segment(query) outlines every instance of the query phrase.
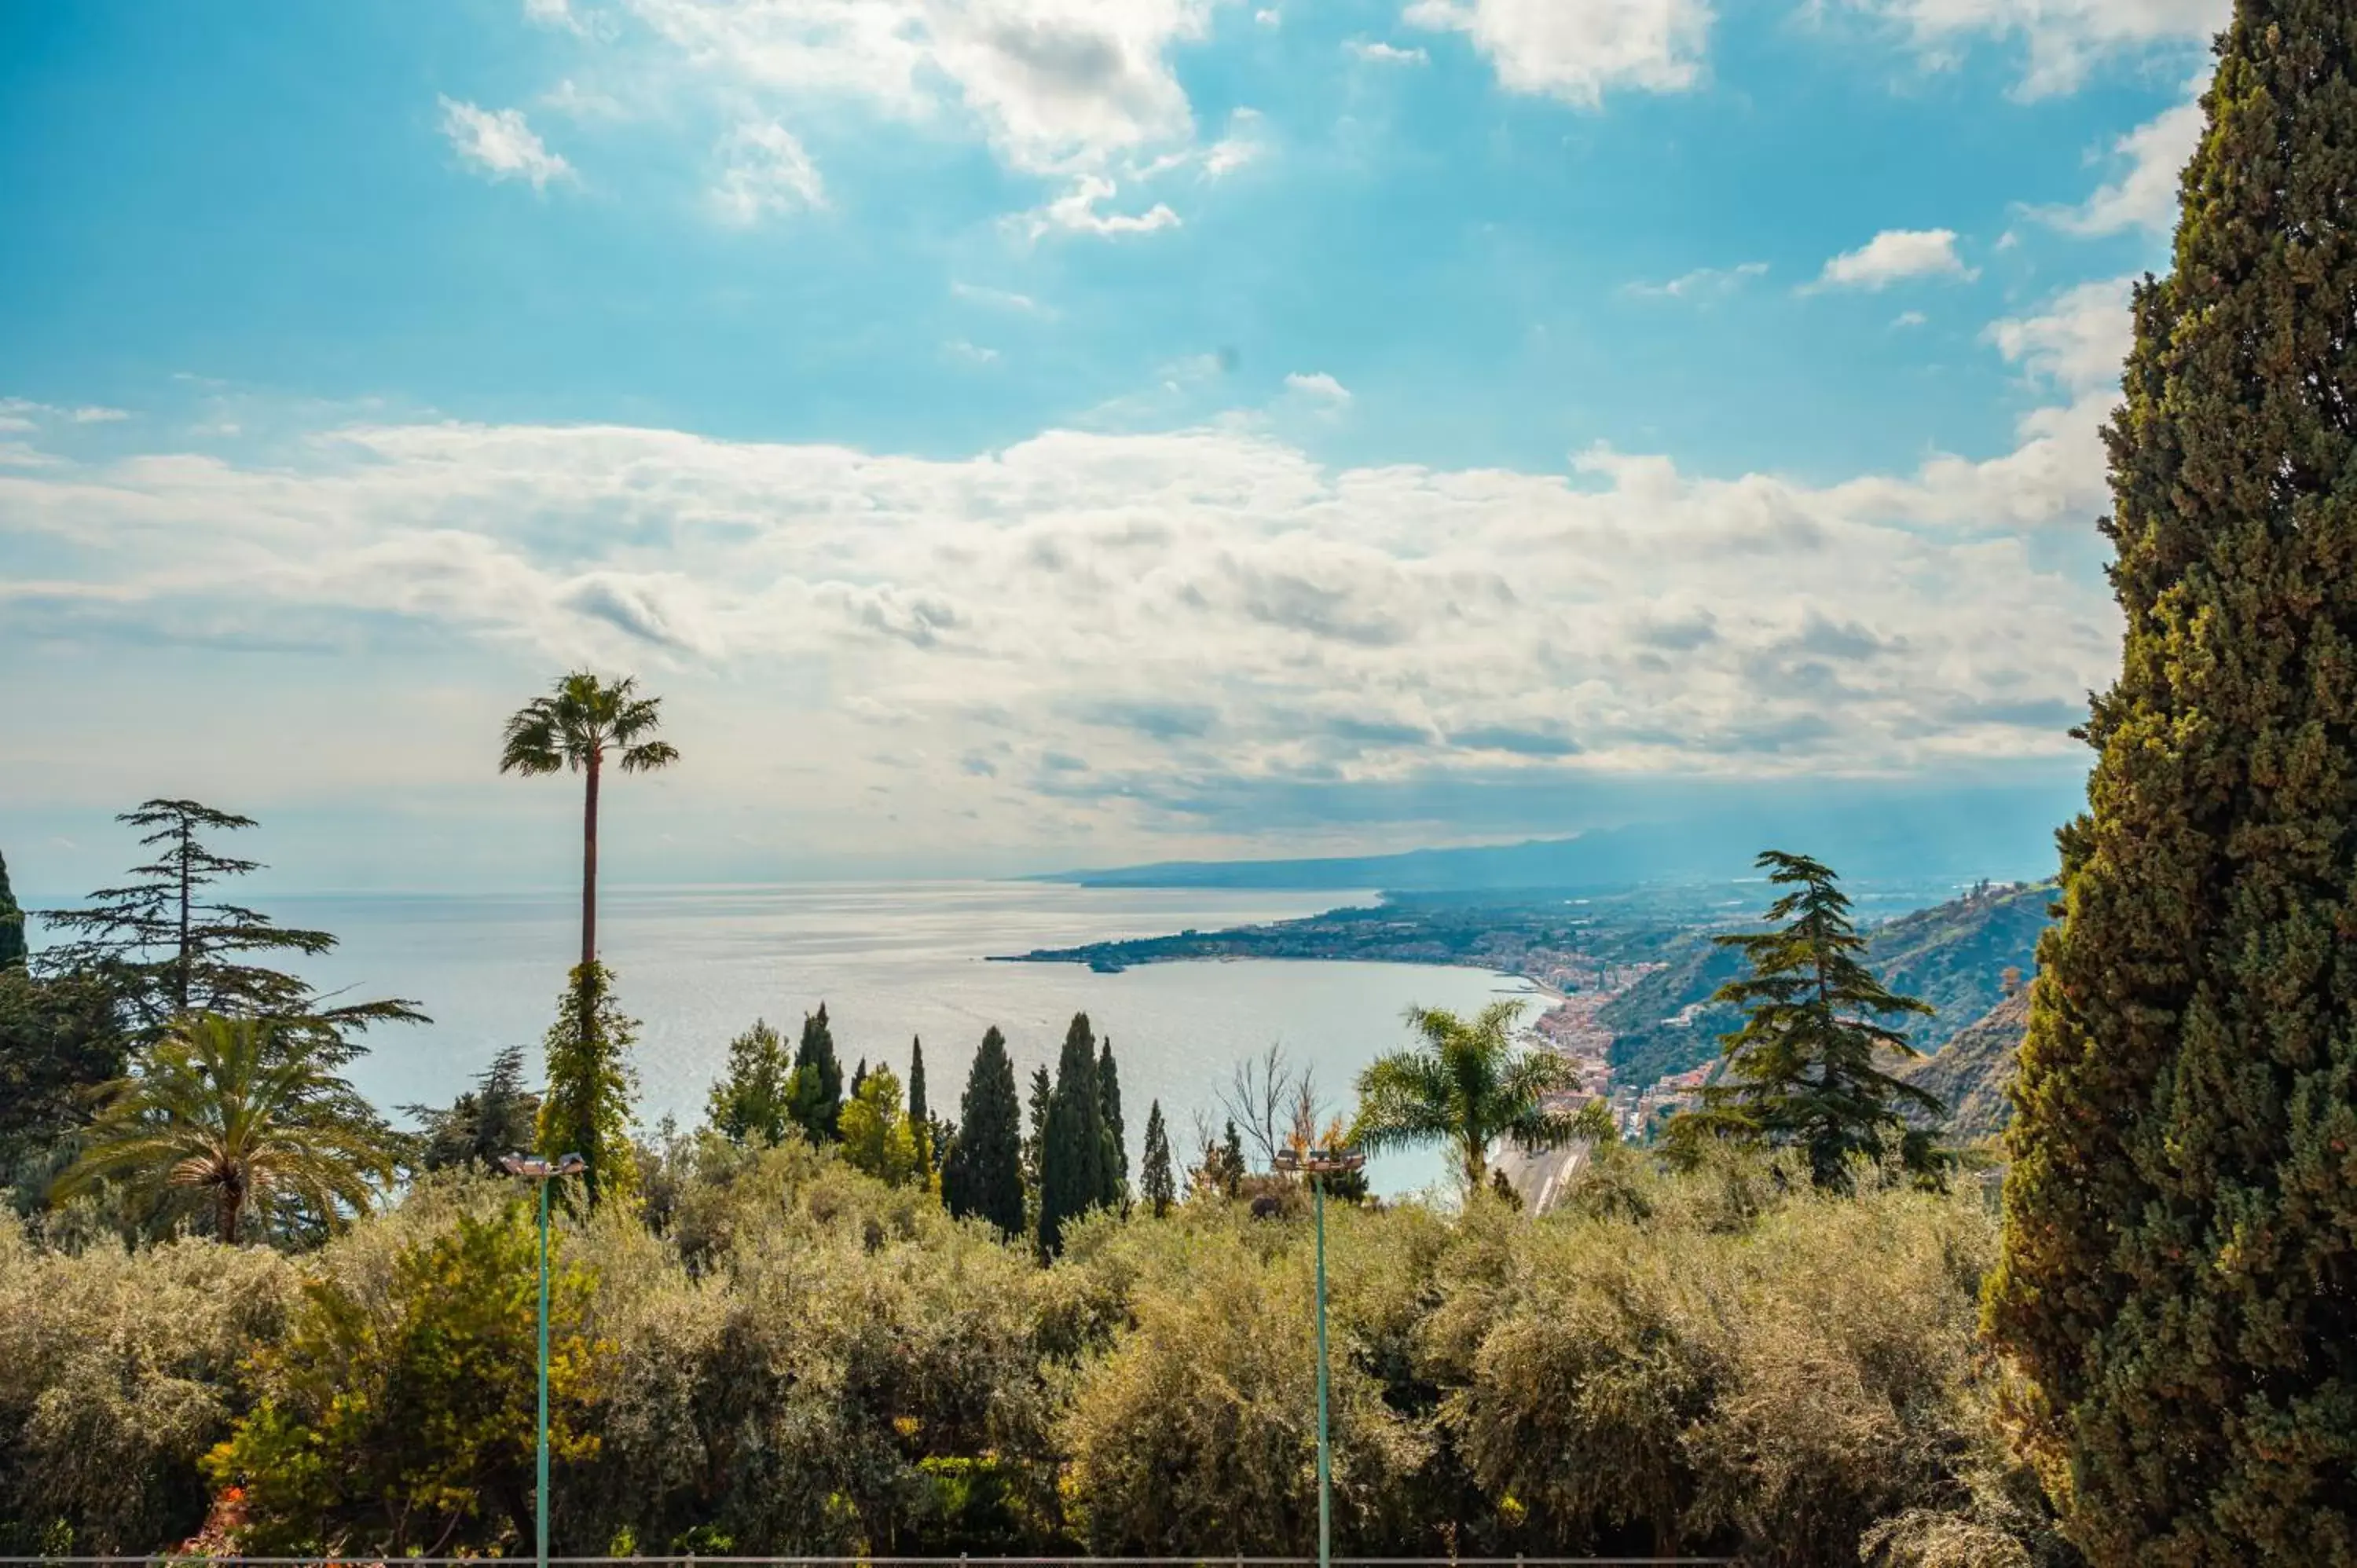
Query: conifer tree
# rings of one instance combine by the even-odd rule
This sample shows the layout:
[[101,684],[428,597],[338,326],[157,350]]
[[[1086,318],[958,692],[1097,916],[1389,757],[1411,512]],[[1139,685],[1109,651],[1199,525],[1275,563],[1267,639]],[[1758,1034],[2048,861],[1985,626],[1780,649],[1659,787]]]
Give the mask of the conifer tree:
[[2204,102],[2208,125],[2185,179],[2171,274],[2137,288],[2125,404],[2110,424],[2112,581],[2126,623],[2121,670],[2082,733],[2096,753],[2086,812],[2061,831],[2061,918],[2041,942],[2007,1147],[2005,1245],[1986,1300],[1988,1326],[2032,1386],[2031,1435],[2063,1487],[2070,1530],[2096,1563],[2313,1563],[2357,1562],[2357,972],[2350,960],[2357,908],[2357,9],[2343,0],[2238,0]]
[[1945,1108],[1936,1097],[1892,1076],[1879,1063],[1917,1055],[1902,1033],[1878,1020],[1935,1012],[1928,1004],[1892,993],[1860,961],[1866,944],[1848,918],[1850,904],[1832,870],[1809,857],[1769,850],[1756,861],[1782,893],[1767,911],[1776,929],[1715,939],[1744,953],[1752,972],[1720,987],[1712,1000],[1746,1008],[1744,1026],[1722,1037],[1728,1082],[1704,1090],[1704,1108],[1674,1117],[1666,1134],[1673,1150],[1690,1154],[1704,1138],[1717,1135],[1804,1151],[1817,1185],[1831,1188],[1846,1185],[1852,1158],[1875,1155],[1887,1140],[1898,1143],[1911,1166],[1929,1171],[1938,1160],[1928,1133],[1909,1124],[1902,1107],[1940,1117]]
[[623,1015],[613,993],[613,972],[602,964],[593,964],[588,974],[574,973],[558,1003],[558,1016],[546,1035],[544,1047],[548,1080],[539,1111],[537,1152],[551,1158],[579,1153],[588,1164],[581,1189],[588,1208],[636,1195],[638,1170],[630,1133],[639,1080],[629,1053],[637,1037],[638,1021]]
[[832,1038],[826,1006],[823,1001],[815,1014],[806,1015],[793,1062],[792,1120],[813,1143],[823,1143],[835,1140],[844,1097],[843,1075]]
[[910,1069],[908,1085],[908,1117],[917,1146],[918,1172],[920,1180],[931,1177],[935,1165],[935,1130],[929,1110],[920,1036],[912,1036]]
[[1022,1144],[1022,1172],[1028,1198],[1035,1215],[1042,1181],[1042,1160],[1053,1093],[1053,1080],[1049,1069],[1043,1065],[1036,1067],[1029,1084],[1028,1101],[1028,1128]]
[[1104,1131],[1095,1043],[1086,1014],[1074,1015],[1059,1061],[1041,1150],[1039,1244],[1042,1256],[1052,1259],[1062,1254],[1065,1225],[1104,1201]]
[[25,915],[13,894],[4,856],[0,856],[0,970],[24,966],[27,961],[27,948],[25,932]]
[[1123,1210],[1129,1202],[1128,1167],[1117,1070],[1109,1036],[1102,1042],[1097,1065],[1100,1112],[1104,1141],[1100,1201],[1108,1207]]
[[524,1085],[524,1047],[512,1045],[500,1050],[472,1087],[447,1107],[405,1105],[400,1108],[419,1122],[422,1129],[414,1140],[417,1167],[429,1171],[464,1166],[496,1174],[501,1157],[536,1146],[540,1096]]
[[797,1124],[792,1096],[797,1081],[780,1033],[759,1018],[753,1026],[730,1042],[726,1074],[712,1085],[707,1097],[706,1121],[713,1130],[737,1144],[780,1144]]
[[974,1059],[961,1102],[959,1132],[945,1152],[942,1174],[942,1200],[952,1216],[983,1218],[1009,1240],[1024,1232],[1025,1193],[1021,1164],[1020,1111],[1013,1066],[999,1029],[989,1027]]
[[1144,1140],[1143,1162],[1140,1180],[1143,1197],[1156,1219],[1165,1217],[1177,1198],[1175,1176],[1167,1131],[1157,1099],[1151,1102]]

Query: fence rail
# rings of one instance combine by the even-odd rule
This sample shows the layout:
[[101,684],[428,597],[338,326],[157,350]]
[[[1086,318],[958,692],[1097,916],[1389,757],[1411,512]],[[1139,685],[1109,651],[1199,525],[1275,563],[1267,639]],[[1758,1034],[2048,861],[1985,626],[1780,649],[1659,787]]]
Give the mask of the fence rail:
[[[675,1554],[621,1557],[551,1556],[547,1562],[556,1568],[729,1568],[733,1565],[758,1565],[761,1568],[1308,1568],[1319,1561],[1315,1556],[1264,1556],[1232,1554],[1145,1557],[1036,1556],[760,1556]],[[0,1565],[35,1565],[44,1568],[490,1568],[490,1564],[533,1564],[534,1558],[376,1557],[365,1553],[337,1556],[276,1557],[154,1552],[92,1556],[0,1556]],[[1330,1560],[1335,1568],[1708,1568],[1738,1563],[1734,1557],[1659,1556],[1367,1557],[1336,1555]]]

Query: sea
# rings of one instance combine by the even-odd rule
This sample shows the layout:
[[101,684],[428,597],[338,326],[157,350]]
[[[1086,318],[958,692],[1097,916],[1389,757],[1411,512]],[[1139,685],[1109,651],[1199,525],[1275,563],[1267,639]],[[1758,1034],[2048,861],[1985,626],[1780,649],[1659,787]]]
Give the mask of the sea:
[[[1107,974],[1078,964],[991,961],[1036,949],[1286,919],[1373,898],[1369,893],[1099,889],[1032,883],[941,882],[607,888],[599,900],[599,947],[626,1012],[642,1022],[636,1051],[642,1121],[695,1124],[733,1036],[763,1018],[791,1037],[823,1002],[847,1074],[859,1060],[888,1064],[905,1081],[912,1040],[922,1039],[929,1094],[937,1113],[953,1118],[973,1053],[987,1026],[1003,1031],[1023,1084],[1036,1065],[1053,1067],[1071,1015],[1084,1012],[1117,1058],[1133,1172],[1139,1158],[1149,1102],[1159,1101],[1182,1165],[1203,1132],[1220,1125],[1220,1091],[1240,1063],[1278,1045],[1335,1112],[1348,1113],[1355,1075],[1377,1055],[1412,1043],[1402,1015],[1412,1004],[1472,1011],[1501,996],[1537,996],[1528,981],[1474,969],[1362,962],[1222,961],[1143,965]],[[352,1069],[357,1085],[382,1106],[447,1103],[507,1045],[524,1045],[533,1066],[579,940],[577,894],[539,896],[317,895],[272,897],[267,911],[282,923],[334,931],[340,946],[305,967],[317,984],[353,1000],[389,995],[414,999],[434,1022],[371,1032],[371,1052]],[[1371,1185],[1388,1197],[1442,1189],[1447,1165],[1437,1151],[1384,1155],[1370,1164]]]

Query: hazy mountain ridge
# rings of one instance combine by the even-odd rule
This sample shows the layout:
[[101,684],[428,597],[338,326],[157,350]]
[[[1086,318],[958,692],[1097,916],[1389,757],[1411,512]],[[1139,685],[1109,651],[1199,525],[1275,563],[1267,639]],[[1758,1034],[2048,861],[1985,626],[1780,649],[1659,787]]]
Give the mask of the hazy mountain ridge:
[[1941,1098],[1948,1106],[1947,1130],[1951,1139],[1965,1143],[2001,1132],[2013,1117],[2007,1091],[2018,1070],[2018,1053],[2025,1037],[2029,1020],[2029,993],[2027,989],[2003,1000],[1981,1019],[1960,1031],[1935,1054],[1906,1066],[1899,1075]]

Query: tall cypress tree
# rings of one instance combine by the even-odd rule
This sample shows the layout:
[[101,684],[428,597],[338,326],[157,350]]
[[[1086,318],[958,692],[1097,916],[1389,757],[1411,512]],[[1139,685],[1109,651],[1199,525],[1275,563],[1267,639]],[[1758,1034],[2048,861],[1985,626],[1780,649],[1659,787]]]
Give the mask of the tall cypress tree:
[[1102,1042],[1097,1063],[1098,1091],[1104,1144],[1100,1200],[1109,1208],[1125,1208],[1129,1201],[1128,1166],[1118,1076],[1109,1036]]
[[974,1059],[961,1101],[959,1133],[945,1153],[942,1173],[942,1199],[952,1215],[981,1217],[1010,1239],[1021,1234],[1025,1225],[1025,1196],[1020,1151],[1020,1110],[1013,1065],[998,1028],[989,1027]]
[[1038,1245],[1044,1257],[1060,1256],[1067,1224],[1104,1201],[1104,1133],[1095,1042],[1086,1014],[1074,1015],[1060,1058],[1042,1146]]
[[1987,1324],[2034,1388],[2032,1436],[2066,1480],[2069,1528],[2099,1564],[2357,1562],[2357,10],[2345,0],[2238,0],[2204,103],[2208,127],[2185,178],[2172,274],[2138,288],[2124,407],[2111,423],[2113,584],[2126,621],[2121,671],[2082,732],[2097,754],[2086,812],[2062,831],[2062,918],[2042,940],[2010,1132],[2005,1245],[1987,1294]]
[[0,970],[23,966],[27,961],[27,949],[25,932],[25,917],[13,894],[4,856],[0,856]]
[[1030,1080],[1028,1102],[1028,1129],[1022,1144],[1022,1173],[1029,1199],[1036,1211],[1042,1182],[1042,1161],[1053,1094],[1053,1080],[1049,1069],[1043,1065],[1036,1068]]
[[910,1067],[907,1092],[908,1116],[918,1150],[918,1176],[920,1181],[930,1177],[934,1165],[933,1126],[929,1112],[920,1037],[912,1036]]
[[815,1014],[806,1015],[793,1063],[793,1118],[813,1143],[826,1143],[839,1139],[839,1119],[844,1099],[843,1072],[834,1047],[826,1007],[823,1001]]
[[1151,1102],[1145,1133],[1141,1184],[1142,1196],[1156,1218],[1165,1217],[1177,1198],[1176,1179],[1167,1130],[1157,1100]]

